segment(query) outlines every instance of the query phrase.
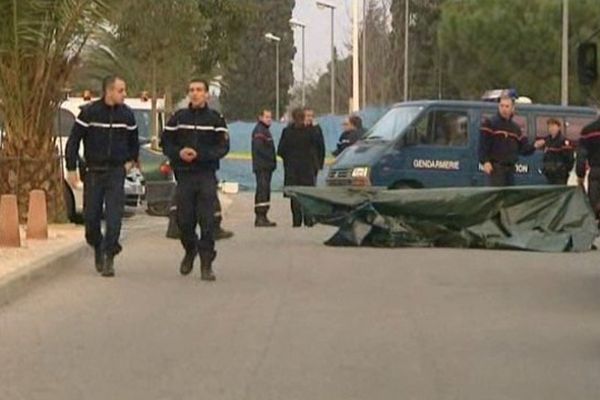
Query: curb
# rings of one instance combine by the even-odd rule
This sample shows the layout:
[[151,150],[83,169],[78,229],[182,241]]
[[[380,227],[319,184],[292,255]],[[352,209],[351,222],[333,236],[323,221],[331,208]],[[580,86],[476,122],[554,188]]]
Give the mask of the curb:
[[32,289],[36,284],[43,283],[70,267],[74,266],[80,260],[89,252],[88,245],[84,242],[80,242],[71,245],[45,259],[39,260],[21,268],[14,272],[0,279],[0,307],[9,304]]

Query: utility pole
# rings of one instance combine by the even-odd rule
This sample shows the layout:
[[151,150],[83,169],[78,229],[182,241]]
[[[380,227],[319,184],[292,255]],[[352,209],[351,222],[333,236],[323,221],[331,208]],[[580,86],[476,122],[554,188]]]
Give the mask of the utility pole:
[[561,105],[565,106],[568,105],[569,97],[568,83],[569,77],[569,47],[568,43],[569,37],[569,0],[563,0],[562,27],[562,52],[561,75]]

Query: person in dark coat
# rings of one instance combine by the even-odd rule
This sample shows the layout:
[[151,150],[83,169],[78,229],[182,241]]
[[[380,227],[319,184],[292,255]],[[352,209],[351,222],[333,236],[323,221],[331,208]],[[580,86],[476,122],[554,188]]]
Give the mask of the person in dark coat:
[[[293,122],[283,130],[279,144],[277,154],[283,159],[284,169],[284,186],[315,186],[315,165],[314,160],[311,156],[311,151],[315,145],[313,136],[310,129],[305,125],[305,115],[303,109],[295,109],[292,113]],[[305,226],[312,226],[313,222],[308,216],[304,214],[301,206],[293,197],[291,200],[291,208],[293,219],[293,227],[301,227],[303,222]]]
[[263,109],[260,114],[256,125],[252,133],[252,140],[251,142],[253,171],[256,177],[255,210],[255,227],[275,227],[276,223],[269,220],[267,216],[270,206],[272,176],[277,166],[276,153],[273,138],[270,129],[272,121],[272,114],[271,110]]
[[[331,153],[336,157],[339,156],[345,149],[351,146],[359,140],[361,139],[362,135],[364,135],[364,131],[362,127],[362,120],[357,116],[351,116],[343,121],[343,132],[340,137],[338,141],[336,150]],[[354,124],[360,123],[360,130]]]
[[561,122],[551,117],[547,122],[549,135],[543,139],[545,144],[544,145],[543,172],[549,184],[556,185],[566,185],[570,173],[573,168],[574,162],[573,148],[569,140],[564,137],[561,132]]
[[326,153],[324,136],[321,128],[315,120],[314,110],[309,107],[304,107],[305,117],[305,123],[307,127],[311,130],[313,137],[314,143],[312,155],[315,163],[315,183],[318,176],[319,171],[323,170],[325,163],[325,157]]

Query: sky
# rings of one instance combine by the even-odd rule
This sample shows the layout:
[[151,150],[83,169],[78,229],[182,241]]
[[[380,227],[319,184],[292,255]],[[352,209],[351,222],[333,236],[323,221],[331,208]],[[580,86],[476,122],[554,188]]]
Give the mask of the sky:
[[[331,58],[331,16],[329,8],[322,10],[317,7],[315,0],[296,0],[296,5],[293,11],[293,17],[306,24],[306,76],[308,80],[317,76],[319,71],[323,72]],[[347,46],[351,41],[352,30],[351,13],[352,0],[323,0],[337,7],[334,16],[334,30],[335,44],[340,55],[344,56],[348,53]],[[294,35],[297,51],[294,63],[294,76],[298,82],[301,78],[301,43],[301,28],[294,28]]]

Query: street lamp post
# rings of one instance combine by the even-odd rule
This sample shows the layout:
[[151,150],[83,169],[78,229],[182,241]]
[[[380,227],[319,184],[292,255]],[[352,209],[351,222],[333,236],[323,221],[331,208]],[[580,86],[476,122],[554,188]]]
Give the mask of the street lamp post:
[[352,8],[353,10],[353,58],[352,69],[353,73],[352,78],[353,82],[352,99],[352,103],[351,112],[357,112],[360,107],[360,95],[359,72],[359,51],[360,53],[359,44],[359,0],[353,0]]
[[562,44],[561,67],[561,105],[565,106],[568,105],[569,95],[568,79],[569,69],[569,48],[568,44],[569,40],[569,4],[568,0],[563,0],[562,19]]
[[335,62],[335,54],[334,31],[334,13],[336,8],[334,5],[321,1],[317,1],[316,4],[321,9],[329,9],[331,12],[331,113],[335,115],[335,69],[336,71]]
[[272,34],[273,33],[268,33],[264,35],[266,40],[271,41],[275,43],[276,55],[276,76],[275,80],[276,86],[276,105],[275,112],[276,120],[279,121],[280,119],[280,83],[279,50],[279,45],[281,38]]
[[306,24],[303,23],[295,19],[291,19],[290,22],[291,26],[301,28],[302,36],[302,59],[301,63],[302,73],[301,71],[302,77],[302,107],[305,107],[306,103],[306,98],[305,75],[305,32]]
[[408,49],[409,43],[409,26],[410,22],[409,5],[409,0],[405,0],[405,26],[404,49],[404,69],[403,88],[404,92],[403,95],[404,101],[408,101],[408,68],[409,64],[408,61],[409,53]]

